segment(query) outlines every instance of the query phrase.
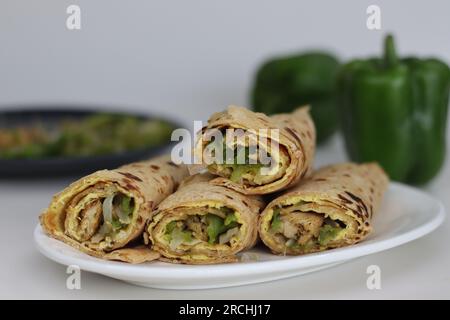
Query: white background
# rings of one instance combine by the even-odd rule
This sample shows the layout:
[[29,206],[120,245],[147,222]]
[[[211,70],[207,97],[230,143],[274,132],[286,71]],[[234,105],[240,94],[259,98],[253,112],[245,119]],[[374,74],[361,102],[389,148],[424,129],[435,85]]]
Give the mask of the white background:
[[[222,109],[229,104],[248,105],[248,93],[255,68],[264,59],[272,55],[311,48],[331,49],[343,59],[380,53],[383,34],[391,30],[395,35],[399,52],[403,54],[435,55],[450,62],[450,1],[298,1],[232,0],[222,1],[202,0],[176,1],[46,0],[34,1],[2,0],[0,4],[0,108],[31,103],[77,103],[101,105],[163,114],[188,122],[195,119],[206,119],[211,112]],[[68,291],[65,286],[65,269],[41,256],[33,246],[32,235],[39,211],[47,205],[52,194],[67,184],[71,179],[36,181],[10,181],[0,179],[0,211],[2,218],[0,276],[0,298],[303,298],[450,298],[450,226],[448,222],[431,235],[402,247],[371,256],[324,271],[301,277],[252,286],[204,291],[170,291],[139,288],[93,274],[82,273],[82,290]],[[450,209],[450,167],[448,161],[440,176],[426,189],[443,200]],[[345,160],[340,140],[337,136],[318,151],[318,164]],[[65,29],[66,9],[71,3],[81,6],[82,28],[79,32]],[[369,31],[366,27],[366,7],[377,3],[382,9],[382,31]],[[371,291],[366,288],[366,266],[378,264],[382,271],[382,291]]]

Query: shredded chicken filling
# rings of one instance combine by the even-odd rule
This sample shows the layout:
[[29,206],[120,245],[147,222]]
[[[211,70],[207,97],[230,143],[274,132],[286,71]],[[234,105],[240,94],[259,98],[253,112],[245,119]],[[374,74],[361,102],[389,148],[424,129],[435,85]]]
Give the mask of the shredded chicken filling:
[[347,224],[343,221],[326,216],[322,213],[311,211],[306,211],[304,207],[305,203],[303,202],[298,204],[282,207],[274,207],[273,214],[270,226],[270,231],[278,243],[282,243],[288,248],[294,249],[309,250],[316,247],[325,246],[338,238],[341,233],[347,228]]
[[113,241],[126,236],[125,228],[131,223],[134,210],[134,199],[120,192],[114,184],[100,184],[87,189],[74,197],[66,208],[65,229],[66,234],[77,241],[83,242],[88,241],[92,244],[98,244],[104,241],[106,246],[111,245]]

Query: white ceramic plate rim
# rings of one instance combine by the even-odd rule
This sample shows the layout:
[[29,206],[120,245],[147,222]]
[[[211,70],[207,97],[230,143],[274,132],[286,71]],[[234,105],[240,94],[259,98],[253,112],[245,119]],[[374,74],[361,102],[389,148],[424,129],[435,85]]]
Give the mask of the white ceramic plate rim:
[[[292,270],[299,267],[304,268],[336,263],[350,259],[364,256],[396,247],[421,237],[435,230],[445,220],[445,209],[441,202],[433,198],[424,192],[402,184],[393,182],[389,188],[406,188],[410,192],[424,196],[438,205],[438,210],[431,219],[414,229],[386,239],[373,241],[368,240],[352,246],[296,257],[290,256],[285,259],[213,265],[181,265],[177,268],[168,268],[164,265],[153,265],[149,264],[133,265],[111,261],[106,261],[88,256],[82,258],[69,256],[58,250],[51,250],[44,242],[48,236],[43,233],[41,226],[37,225],[34,231],[34,241],[39,251],[48,258],[64,265],[77,265],[84,270],[119,277],[132,272],[134,277],[167,277],[170,271],[170,278],[184,279],[188,277],[194,279],[204,279],[206,271],[208,278],[218,276],[223,277],[236,276],[251,269],[252,275],[263,274],[267,273],[268,269],[281,272]],[[71,250],[76,250],[67,245],[62,244]]]

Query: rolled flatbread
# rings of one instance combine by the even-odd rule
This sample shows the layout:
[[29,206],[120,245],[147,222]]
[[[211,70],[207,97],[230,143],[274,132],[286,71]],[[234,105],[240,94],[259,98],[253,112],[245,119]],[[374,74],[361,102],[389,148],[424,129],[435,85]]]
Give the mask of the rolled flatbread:
[[[253,112],[243,107],[229,106],[227,110],[212,115],[207,124],[198,135],[195,150],[196,157],[200,158],[211,174],[218,176],[212,183],[230,188],[245,194],[262,195],[285,189],[296,184],[310,173],[312,168],[315,149],[315,128],[309,113],[309,107],[302,107],[289,114],[277,114],[269,117],[262,113]],[[241,130],[245,134],[240,134],[240,139],[229,137],[237,130]],[[271,163],[263,162],[261,152],[271,159]],[[220,132],[223,138],[218,140],[214,135],[215,132]]]
[[259,233],[264,244],[277,254],[298,255],[351,245],[363,240],[372,230],[372,219],[381,203],[383,195],[388,184],[388,177],[377,163],[364,164],[344,163],[325,167],[316,172],[308,179],[271,201],[262,213],[259,223]]
[[129,164],[113,170],[101,170],[87,176],[73,183],[61,192],[54,196],[49,206],[40,216],[41,225],[47,234],[70,245],[75,248],[90,255],[101,258],[136,263],[157,259],[160,255],[143,244],[142,234],[146,223],[150,217],[153,209],[165,198],[175,191],[180,182],[189,174],[186,166],[173,164],[168,155],[151,160]]
[[162,255],[161,260],[174,263],[197,264],[211,264],[237,261],[236,253],[252,247],[257,239],[257,220],[263,205],[262,200],[254,196],[246,196],[235,191],[221,186],[214,185],[210,183],[212,176],[208,174],[192,176],[185,180],[177,191],[160,203],[146,231],[146,236],[149,246]]

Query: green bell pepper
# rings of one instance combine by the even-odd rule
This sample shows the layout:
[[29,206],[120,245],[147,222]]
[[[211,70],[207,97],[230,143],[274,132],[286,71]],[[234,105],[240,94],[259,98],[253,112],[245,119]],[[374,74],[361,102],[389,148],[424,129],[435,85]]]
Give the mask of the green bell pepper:
[[338,122],[335,92],[335,79],[339,66],[338,60],[330,54],[322,52],[310,52],[304,54],[273,59],[262,65],[257,72],[252,92],[251,103],[255,111],[271,114],[289,112],[302,105],[309,104],[311,108],[311,114],[317,130],[317,142],[320,143],[324,141],[336,131]]
[[450,85],[450,69],[445,63],[436,59],[425,59],[411,58],[399,59],[396,55],[393,38],[390,34],[385,40],[384,57],[351,61],[342,67],[338,75],[338,102],[341,119],[341,126],[345,140],[347,152],[352,160],[357,162],[376,161],[380,163],[392,179],[412,184],[424,184],[433,178],[439,171],[444,161],[445,151],[446,126]]

